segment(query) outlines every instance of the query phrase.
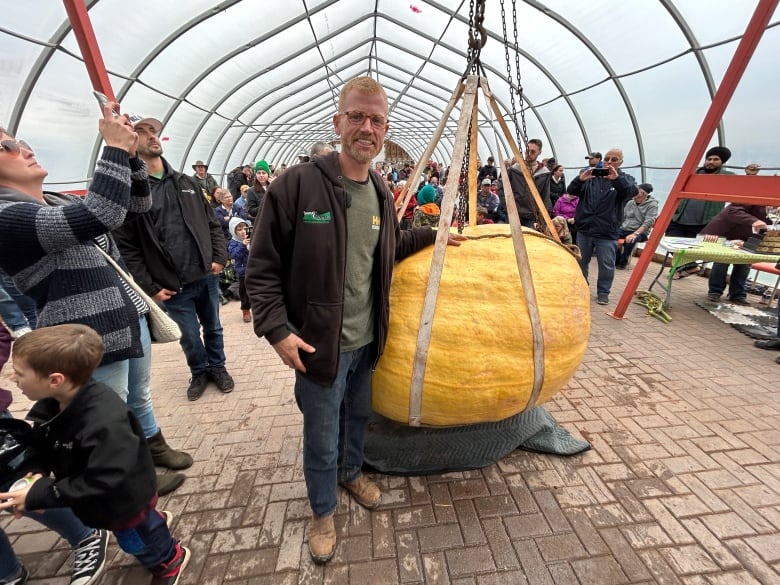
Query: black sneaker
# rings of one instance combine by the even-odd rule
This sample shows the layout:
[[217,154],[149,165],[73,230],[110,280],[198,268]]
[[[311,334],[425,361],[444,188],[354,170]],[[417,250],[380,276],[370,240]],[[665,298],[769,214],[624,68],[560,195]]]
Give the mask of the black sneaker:
[[20,564],[18,572],[15,576],[1,582],[0,581],[0,585],[25,585],[27,582],[29,574],[25,566]]
[[109,533],[107,530],[96,530],[93,535],[82,540],[74,549],[74,567],[70,582],[70,585],[90,585],[96,582],[100,577],[105,567]]
[[201,372],[201,373],[193,375],[190,381],[190,384],[187,390],[187,396],[188,400],[193,401],[198,400],[203,394],[208,384],[208,377],[206,372]]
[[180,578],[190,559],[191,554],[188,548],[184,547],[177,543],[173,559],[156,567],[151,570],[153,577],[150,585],[178,585]]
[[211,368],[207,370],[208,376],[216,385],[221,392],[225,393],[229,393],[233,391],[235,384],[232,378],[224,367],[218,368]]

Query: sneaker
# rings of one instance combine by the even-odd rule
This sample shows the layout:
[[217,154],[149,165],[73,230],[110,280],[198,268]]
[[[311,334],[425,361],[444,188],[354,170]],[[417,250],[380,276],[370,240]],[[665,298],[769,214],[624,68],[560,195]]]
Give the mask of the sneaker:
[[597,299],[597,303],[600,305],[604,305],[608,304],[609,300],[609,295],[607,294],[598,294]]
[[242,310],[242,314],[243,322],[245,323],[249,323],[252,321],[251,314],[250,310],[246,309],[247,310]]
[[375,509],[381,504],[381,492],[378,486],[374,483],[367,479],[363,474],[353,480],[348,482],[339,482],[342,487],[347,490],[360,505],[371,510]]
[[177,543],[174,556],[171,560],[158,566],[152,570],[152,579],[150,585],[176,585],[180,582],[180,577],[189,562],[191,555],[190,550]]
[[29,576],[27,569],[24,565],[20,564],[20,568],[15,576],[5,580],[0,581],[0,585],[22,585],[26,584]]
[[19,328],[12,331],[12,335],[15,341],[16,340],[33,330],[28,326],[23,326]]
[[721,297],[721,295],[719,294],[713,293],[709,293],[707,296],[708,300],[715,302],[719,300]]
[[159,512],[164,517],[166,525],[169,530],[170,531],[172,527],[173,517],[173,516],[172,512],[165,510]]
[[616,264],[615,267],[616,269],[623,270],[627,269],[627,264],[622,264]]
[[322,517],[313,515],[310,524],[309,529],[308,546],[311,557],[315,564],[325,564],[332,558],[335,552],[337,539],[334,523],[334,514]]
[[751,306],[751,303],[745,298],[730,298],[729,301],[732,304],[743,306]]
[[232,392],[235,386],[234,381],[227,371],[223,366],[218,368],[210,368],[207,372],[208,376],[216,385],[221,392],[226,393]]
[[187,390],[187,396],[188,400],[193,401],[198,400],[203,394],[208,384],[208,377],[205,371],[194,375],[193,375],[190,381],[190,384]]
[[74,556],[73,571],[69,585],[91,585],[97,581],[105,568],[107,551],[109,536],[109,531],[100,529],[95,531],[93,535],[82,540],[74,549]]

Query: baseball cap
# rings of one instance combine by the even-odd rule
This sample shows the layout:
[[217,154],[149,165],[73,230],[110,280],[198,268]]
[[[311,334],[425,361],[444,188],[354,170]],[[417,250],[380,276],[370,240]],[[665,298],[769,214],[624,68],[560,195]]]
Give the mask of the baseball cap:
[[148,124],[154,128],[155,132],[159,134],[163,126],[162,122],[155,118],[147,117],[148,118],[143,118],[133,123],[133,127],[143,123]]

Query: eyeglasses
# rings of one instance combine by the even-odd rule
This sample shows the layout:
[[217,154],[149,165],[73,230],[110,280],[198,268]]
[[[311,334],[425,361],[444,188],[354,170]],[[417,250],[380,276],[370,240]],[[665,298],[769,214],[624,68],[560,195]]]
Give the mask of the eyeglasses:
[[382,129],[386,126],[387,122],[386,118],[379,116],[373,116],[357,111],[349,111],[345,112],[341,112],[340,115],[345,115],[350,123],[354,125],[362,125],[367,117],[368,118],[373,128],[378,129]]
[[12,156],[19,156],[21,149],[25,149],[33,153],[33,151],[29,144],[23,140],[9,139],[4,140],[0,141],[0,150],[6,152]]
[[621,160],[621,158],[617,157],[607,157],[603,159],[605,163],[606,162],[620,162]]

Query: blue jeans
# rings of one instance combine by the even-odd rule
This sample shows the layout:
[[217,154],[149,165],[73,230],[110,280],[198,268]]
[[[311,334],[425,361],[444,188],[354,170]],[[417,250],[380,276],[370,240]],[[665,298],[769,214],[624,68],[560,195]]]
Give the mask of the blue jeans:
[[309,501],[313,513],[318,516],[327,516],[335,511],[337,502],[337,481],[351,481],[360,475],[364,457],[363,453],[367,421],[371,413],[371,367],[369,345],[353,351],[340,353],[337,377],[332,386],[328,387],[314,383],[296,370],[295,398],[303,416],[303,466]]
[[[219,315],[219,295],[218,276],[210,274],[200,280],[192,283],[185,284],[177,294],[165,302],[165,306],[171,317],[180,327],[182,335],[180,342],[192,375],[198,375],[209,369],[225,367],[223,331]],[[201,326],[203,334],[201,339]]]
[[[729,293],[728,295],[730,299],[747,299],[746,283],[749,276],[750,268],[750,264],[734,264],[732,268],[731,276],[729,280]],[[709,294],[721,295],[726,287],[726,283],[727,273],[729,265],[721,263],[713,263],[709,278]]]
[[113,389],[128,406],[139,421],[146,437],[151,437],[157,434],[159,430],[154,413],[150,387],[151,369],[151,340],[146,315],[140,318],[141,343],[143,350],[143,356],[139,358],[133,358],[115,362],[101,366],[93,372],[93,378]]
[[23,294],[17,289],[15,284],[8,274],[0,269],[0,314],[8,326],[13,330],[26,326],[31,328],[35,328],[37,323],[37,311],[35,303],[31,298]]
[[[629,243],[624,240],[622,249],[617,255],[615,262],[616,266],[627,266],[636,243],[647,241],[648,238],[645,232],[637,235],[636,239],[633,242]],[[629,235],[635,232],[632,230],[621,229],[619,233],[619,239],[627,237]]]
[[[84,525],[73,513],[70,508],[53,508],[40,511],[27,511],[24,515],[47,527],[68,541],[71,547],[75,547],[84,539],[90,536],[95,530]],[[19,572],[20,564],[4,531],[0,528],[0,582],[4,582]]]
[[149,569],[153,569],[171,560],[176,552],[176,542],[171,535],[165,521],[165,517],[155,509],[147,510],[142,521],[131,528],[113,531],[118,544],[123,551],[136,557],[141,564]]
[[598,267],[597,286],[597,294],[602,295],[609,295],[614,277],[617,248],[617,241],[613,239],[595,238],[578,231],[577,236],[577,244],[581,252],[582,258],[579,262],[583,275],[587,281],[590,261],[595,252]]

